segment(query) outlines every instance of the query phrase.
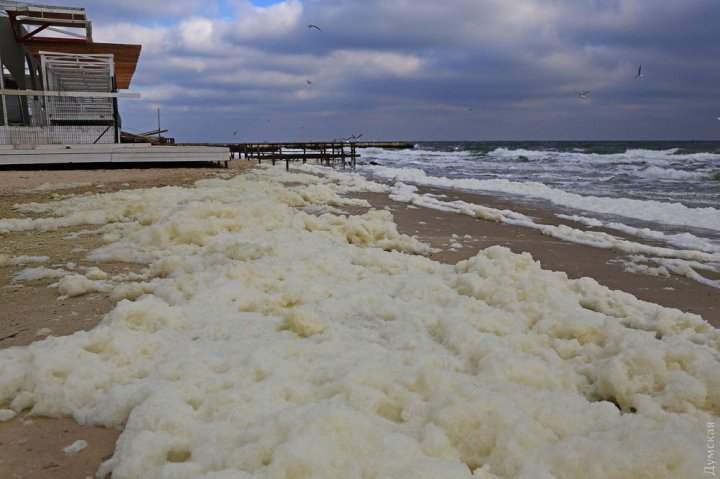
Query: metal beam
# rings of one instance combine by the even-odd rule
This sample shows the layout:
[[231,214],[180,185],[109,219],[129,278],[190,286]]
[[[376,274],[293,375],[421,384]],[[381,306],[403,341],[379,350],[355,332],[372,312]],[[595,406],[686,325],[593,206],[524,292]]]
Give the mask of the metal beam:
[[24,42],[32,37],[36,34],[48,28],[48,25],[42,25],[29,33],[28,33],[20,38],[20,42]]
[[84,14],[85,9],[81,7],[58,6],[52,5],[34,4],[16,1],[0,1],[0,9],[8,11],[32,11],[52,13],[73,14]]
[[95,97],[100,98],[139,98],[141,97],[140,93],[134,93],[128,92],[124,93],[110,92],[57,91],[33,90],[26,90],[4,89],[0,89],[0,95],[36,96],[69,97],[80,97],[91,98]]

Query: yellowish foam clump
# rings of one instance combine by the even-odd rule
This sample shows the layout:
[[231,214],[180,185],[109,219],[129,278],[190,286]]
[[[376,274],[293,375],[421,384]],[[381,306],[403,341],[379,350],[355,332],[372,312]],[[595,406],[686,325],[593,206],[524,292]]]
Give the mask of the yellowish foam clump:
[[62,298],[79,296],[91,292],[108,292],[111,288],[105,281],[99,280],[94,280],[87,276],[76,274],[72,274],[63,277],[58,281],[57,286]]
[[[199,181],[193,188],[159,188],[69,198],[42,206],[52,217],[33,226],[42,228],[87,214],[87,219],[106,218],[114,240],[90,254],[90,259],[134,261],[148,266],[143,275],[98,279],[127,297],[94,329],[0,351],[0,403],[34,415],[71,416],[81,423],[123,428],[115,453],[98,471],[116,478],[189,477],[608,478],[700,477],[706,456],[706,427],[720,416],[720,334],[697,316],[643,302],[627,294],[608,290],[591,279],[571,280],[564,274],[544,270],[528,255],[493,246],[456,265],[444,265],[417,254],[428,248],[413,238],[398,233],[390,213],[373,211],[362,215],[308,214],[302,208],[368,186],[352,175],[314,176],[312,168],[293,176],[278,168],[259,168],[240,177]],[[80,278],[62,278],[70,285]]]
[[77,440],[72,444],[62,449],[65,455],[74,455],[86,449],[88,445],[87,441],[83,440]]
[[44,262],[49,261],[50,258],[47,256],[11,256],[7,254],[0,254],[0,267],[12,266],[23,265],[29,263],[40,262]]

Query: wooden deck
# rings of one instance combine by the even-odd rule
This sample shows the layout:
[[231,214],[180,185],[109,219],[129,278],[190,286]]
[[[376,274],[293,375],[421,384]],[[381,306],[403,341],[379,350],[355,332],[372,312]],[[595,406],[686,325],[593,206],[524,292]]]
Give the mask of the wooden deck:
[[226,147],[234,154],[238,154],[240,159],[244,154],[259,151],[265,151],[280,148],[287,150],[291,149],[300,150],[304,148],[307,150],[318,150],[322,148],[326,149],[333,144],[337,146],[343,144],[348,148],[350,144],[354,144],[356,149],[371,148],[396,149],[413,149],[415,144],[403,141],[366,141],[362,142],[358,141],[352,142],[329,141],[327,142],[292,142],[262,143],[179,143],[179,145],[192,146],[217,146]]
[[247,159],[255,159],[260,163],[270,161],[274,166],[277,161],[285,161],[287,171],[291,161],[300,161],[304,164],[309,160],[313,160],[317,163],[329,166],[338,165],[344,167],[348,166],[355,168],[356,160],[359,156],[355,143],[300,143],[298,144],[263,144],[249,145],[238,153],[239,158],[242,154]]
[[74,144],[70,145],[0,145],[0,165],[66,164],[85,163],[130,163],[153,162],[212,162],[226,165],[230,158],[230,150],[224,147],[190,146],[160,146],[144,144]]

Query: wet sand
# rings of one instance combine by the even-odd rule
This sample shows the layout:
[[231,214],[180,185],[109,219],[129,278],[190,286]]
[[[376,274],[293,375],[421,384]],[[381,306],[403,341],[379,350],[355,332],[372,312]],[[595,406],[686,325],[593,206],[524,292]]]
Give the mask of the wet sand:
[[[385,194],[362,195],[378,208],[387,207],[393,212],[399,232],[416,235],[422,240],[444,251],[429,255],[438,261],[453,264],[473,256],[481,249],[494,245],[503,245],[517,253],[528,252],[546,269],[566,272],[569,278],[590,277],[611,289],[625,291],[642,300],[698,314],[716,327],[720,327],[720,290],[677,275],[667,277],[647,275],[625,271],[619,262],[626,254],[616,251],[577,244],[546,236],[536,230],[479,219],[459,214],[413,207],[390,200]],[[447,201],[460,200],[499,209],[510,209],[532,217],[536,223],[560,225],[560,220],[554,216],[549,208],[543,209],[532,203],[523,204],[491,196],[441,190],[421,189],[419,191],[448,195]],[[467,235],[473,238],[457,240],[464,246],[456,251],[449,250],[453,234],[461,238]],[[592,231],[602,231],[634,241],[660,245],[612,231],[597,228]],[[562,220],[563,224],[581,229],[588,229],[580,224]],[[712,279],[720,279],[717,275],[707,275]]]
[[[572,278],[588,276],[613,289],[621,289],[645,300],[699,314],[716,326],[720,326],[720,297],[718,290],[677,276],[665,278],[626,272],[612,261],[621,257],[621,253],[574,244],[544,236],[536,231],[450,213],[418,208],[395,202],[381,194],[363,194],[375,208],[390,208],[401,232],[414,235],[442,251],[430,255],[436,260],[452,264],[472,256],[480,249],[497,244],[506,246],[516,252],[528,251],[547,269],[564,271]],[[0,425],[0,478],[82,478],[93,475],[102,461],[111,456],[120,430],[78,425],[71,419],[29,418],[24,413]],[[12,204],[49,201],[59,193],[107,192],[122,189],[169,185],[190,185],[198,179],[237,173],[255,164],[237,160],[231,162],[229,171],[212,166],[167,168],[113,169],[0,170],[0,218],[18,216]],[[38,333],[45,327],[58,336],[92,328],[115,304],[106,293],[94,293],[58,301],[58,291],[47,287],[54,281],[40,280],[12,285],[12,275],[30,265],[0,267],[0,348],[26,345],[42,338]],[[78,266],[92,266],[97,264],[84,261],[85,253],[103,244],[99,235],[85,235],[71,242],[63,238],[71,229],[61,231],[14,233],[1,236],[0,253],[12,255],[50,256],[48,267],[74,263]],[[491,196],[435,191],[451,197],[498,208],[509,208],[536,218],[536,222],[557,223],[550,211],[531,204],[520,204]],[[48,183],[93,183],[83,188],[53,192],[34,192],[22,191]],[[137,265],[117,263],[97,265],[109,273],[138,269]],[[62,449],[80,439],[87,440],[88,448],[73,455],[66,455]],[[463,246],[455,251],[448,249],[453,239]]]

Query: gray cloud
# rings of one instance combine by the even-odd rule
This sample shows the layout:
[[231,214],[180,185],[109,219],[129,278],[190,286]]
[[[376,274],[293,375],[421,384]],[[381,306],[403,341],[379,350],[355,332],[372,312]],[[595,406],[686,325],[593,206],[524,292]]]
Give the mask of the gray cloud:
[[[203,2],[183,1],[159,6],[133,1],[122,3],[100,0],[87,6],[99,40],[144,44],[140,62],[131,90],[142,92],[144,99],[123,101],[124,126],[141,130],[152,127],[158,106],[172,132],[181,141],[261,140],[296,140],[301,130],[306,139],[327,139],[363,129],[367,138],[444,139],[538,139],[717,138],[720,134],[713,120],[720,111],[720,70],[718,66],[720,10],[714,0],[515,0],[454,0],[449,2],[388,0],[289,0],[261,9],[246,1]],[[581,101],[574,91],[591,90],[589,98]],[[632,79],[639,64],[643,64],[644,78]],[[322,26],[322,32],[307,28],[308,22]],[[240,127],[243,138],[231,136]]]

